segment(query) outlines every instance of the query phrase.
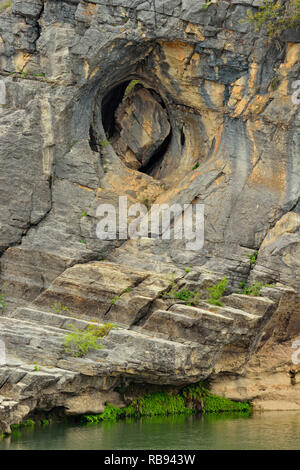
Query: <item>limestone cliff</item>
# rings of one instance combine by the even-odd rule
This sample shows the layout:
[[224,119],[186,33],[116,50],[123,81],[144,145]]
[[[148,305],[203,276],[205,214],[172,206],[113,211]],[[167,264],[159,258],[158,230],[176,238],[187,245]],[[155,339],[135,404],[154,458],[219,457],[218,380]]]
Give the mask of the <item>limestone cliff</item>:
[[[203,9],[203,0],[13,0],[11,6],[0,5],[0,77],[6,87],[6,103],[1,106],[0,123],[0,272],[8,305],[0,318],[0,337],[5,341],[8,363],[0,368],[0,428],[5,429],[34,410],[62,407],[69,413],[99,412],[106,400],[121,400],[114,390],[119,384],[141,382],[176,386],[210,377],[213,389],[229,397],[247,399],[264,408],[300,408],[299,382],[292,386],[287,372],[291,369],[292,344],[300,335],[300,106],[292,102],[293,84],[300,76],[300,30],[288,31],[278,40],[272,40],[243,21],[247,10],[256,11],[260,0],[218,1]],[[97,208],[102,202],[118,206],[119,196],[127,196],[130,203],[205,204],[205,245],[200,252],[186,250],[183,241],[146,238],[126,240],[101,240],[96,236]],[[83,329],[93,320],[118,323],[120,328],[110,332],[101,351],[80,359],[72,359],[64,354],[63,339],[68,321]],[[204,294],[196,306],[188,306],[162,295],[175,285]],[[228,287],[220,307],[205,303],[205,289],[227,276]],[[273,285],[263,289],[259,298],[237,294],[241,282],[259,282]],[[57,301],[69,310],[55,314],[50,308]],[[251,264],[248,255],[257,255],[256,263]],[[40,371],[34,370],[33,362],[39,363]]]

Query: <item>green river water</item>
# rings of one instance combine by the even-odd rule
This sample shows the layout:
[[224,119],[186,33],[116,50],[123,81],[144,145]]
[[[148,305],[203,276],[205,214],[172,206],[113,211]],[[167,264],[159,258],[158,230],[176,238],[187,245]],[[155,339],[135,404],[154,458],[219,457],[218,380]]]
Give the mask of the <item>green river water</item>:
[[126,449],[137,450],[141,449],[148,450],[160,450],[237,449],[300,449],[300,411],[296,412],[274,412],[256,413],[249,417],[230,414],[198,416],[178,416],[143,418],[136,420],[129,420],[114,422],[103,422],[97,425],[63,424],[52,424],[46,427],[40,426],[13,432],[11,436],[0,441],[0,450],[70,450],[74,449],[95,450],[119,450]]

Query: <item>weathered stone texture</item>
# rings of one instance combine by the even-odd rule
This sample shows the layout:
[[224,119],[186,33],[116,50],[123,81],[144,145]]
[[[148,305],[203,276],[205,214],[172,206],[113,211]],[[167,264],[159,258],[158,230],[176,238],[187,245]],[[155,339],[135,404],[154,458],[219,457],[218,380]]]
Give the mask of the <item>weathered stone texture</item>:
[[[292,364],[287,349],[300,332],[296,296],[299,289],[300,106],[292,102],[293,84],[300,74],[300,37],[297,31],[289,31],[281,38],[280,46],[242,21],[249,7],[255,12],[261,0],[214,1],[205,11],[201,0],[93,0],[89,1],[13,0],[12,7],[0,11],[0,77],[6,85],[6,104],[0,108],[0,275],[6,290],[8,309],[0,320],[1,329],[9,340],[9,354],[15,355],[19,361],[32,362],[36,354],[45,362],[44,347],[51,351],[47,365],[54,361],[60,381],[66,370],[80,375],[78,390],[74,381],[73,397],[63,401],[60,392],[53,400],[19,399],[14,387],[0,403],[2,430],[40,406],[63,406],[72,413],[82,412],[84,398],[78,402],[75,395],[86,397],[82,374],[110,384],[93,391],[87,411],[100,410],[107,393],[123,380],[156,382],[158,375],[167,383],[180,385],[209,376],[215,367],[214,385],[222,382],[222,393],[234,396],[225,376],[246,383],[245,400],[255,395],[257,403],[276,401],[274,397],[277,382],[287,388],[285,370]],[[135,240],[99,240],[96,235],[97,209],[100,203],[113,204],[117,209],[119,195],[128,197],[129,203],[142,203],[149,207],[154,203],[205,204],[205,245],[200,252],[186,250],[184,241],[143,238]],[[87,358],[82,362],[63,357],[62,333],[56,325],[51,341],[47,327],[51,306],[56,301],[66,303],[76,315],[119,323],[124,327],[109,334],[101,359]],[[264,336],[276,358],[265,374],[271,374],[280,362],[281,372],[271,384],[268,394],[249,392],[248,386],[262,370],[259,345]],[[162,295],[173,283],[202,293],[201,303],[197,308],[168,303]],[[229,284],[221,311],[205,303],[206,288],[228,276]],[[264,290],[262,298],[252,300],[236,294],[242,281],[274,283],[275,287]],[[124,85],[134,78],[140,81],[137,88],[122,102]],[[269,332],[284,324],[284,355],[280,356],[279,337]],[[16,368],[22,376],[26,364],[8,367],[7,373],[12,377]],[[287,319],[282,312],[285,295],[290,295]],[[106,135],[109,122],[116,125],[114,136]],[[258,250],[256,265],[250,265],[249,258]],[[35,311],[29,319],[25,309],[33,307]],[[299,404],[292,393],[290,403]]]

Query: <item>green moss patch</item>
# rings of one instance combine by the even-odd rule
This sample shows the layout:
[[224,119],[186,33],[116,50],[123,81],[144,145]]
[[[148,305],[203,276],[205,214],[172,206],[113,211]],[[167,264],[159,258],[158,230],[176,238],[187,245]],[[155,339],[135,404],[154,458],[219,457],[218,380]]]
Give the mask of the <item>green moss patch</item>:
[[29,419],[25,421],[20,423],[14,424],[11,425],[11,429],[12,431],[17,430],[22,428],[26,428],[33,427],[35,426],[35,422],[33,420]]
[[114,421],[118,419],[133,417],[137,418],[145,416],[161,416],[178,415],[182,414],[189,415],[199,413],[220,413],[224,412],[251,413],[251,404],[248,402],[240,402],[231,400],[211,394],[201,382],[185,387],[179,394],[174,394],[162,391],[151,394],[146,394],[142,397],[136,398],[126,408],[120,408],[107,404],[103,413],[95,415],[83,415],[83,422],[90,423],[98,423],[102,421]]

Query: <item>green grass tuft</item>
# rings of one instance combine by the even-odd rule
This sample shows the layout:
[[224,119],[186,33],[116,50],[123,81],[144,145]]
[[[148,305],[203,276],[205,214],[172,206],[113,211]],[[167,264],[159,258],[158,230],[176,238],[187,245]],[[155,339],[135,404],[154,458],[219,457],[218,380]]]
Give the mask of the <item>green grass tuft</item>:
[[207,288],[207,290],[210,295],[208,299],[207,298],[207,302],[213,305],[222,306],[223,306],[223,303],[219,300],[223,295],[226,289],[228,282],[227,278],[225,276],[220,282],[213,286],[209,288]]

